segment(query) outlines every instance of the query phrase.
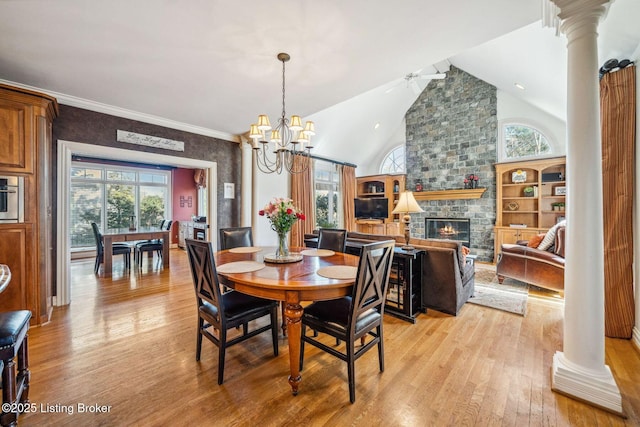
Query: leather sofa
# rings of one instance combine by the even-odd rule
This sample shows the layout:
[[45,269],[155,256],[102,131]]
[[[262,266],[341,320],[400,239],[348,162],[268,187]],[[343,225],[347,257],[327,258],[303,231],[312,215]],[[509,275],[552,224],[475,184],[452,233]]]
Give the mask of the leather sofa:
[[[423,256],[422,281],[422,301],[424,307],[456,316],[464,303],[474,294],[475,276],[475,266],[473,258],[465,256],[461,243],[447,240],[412,238],[409,243],[418,249],[422,249],[427,253]],[[401,236],[375,235],[356,232],[348,232],[346,253],[359,254],[359,247],[372,241],[395,239],[398,247],[405,245],[405,238]],[[317,234],[306,234],[304,239],[306,247],[317,247]]]
[[511,278],[543,288],[562,292],[564,288],[564,269],[565,261],[564,256],[566,227],[558,227],[555,238],[554,245],[548,250],[542,250],[527,246],[527,241],[519,241],[515,244],[502,244],[495,271],[501,284],[505,277]]

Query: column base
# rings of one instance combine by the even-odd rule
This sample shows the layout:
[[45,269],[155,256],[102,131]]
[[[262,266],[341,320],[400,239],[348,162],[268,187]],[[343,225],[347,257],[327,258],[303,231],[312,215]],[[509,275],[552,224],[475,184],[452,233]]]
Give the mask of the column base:
[[604,366],[604,372],[595,372],[585,370],[570,362],[564,357],[564,353],[557,351],[553,357],[552,372],[552,390],[600,408],[626,418],[622,408],[621,395],[618,387],[608,365]]
[[635,344],[636,349],[640,351],[640,328],[636,326],[636,327],[633,328],[632,342]]

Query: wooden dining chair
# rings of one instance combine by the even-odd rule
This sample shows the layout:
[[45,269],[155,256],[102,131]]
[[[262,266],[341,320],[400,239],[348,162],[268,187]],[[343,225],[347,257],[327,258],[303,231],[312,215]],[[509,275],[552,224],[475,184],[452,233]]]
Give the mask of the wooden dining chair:
[[[196,361],[200,360],[203,335],[218,347],[218,385],[222,384],[224,376],[224,367],[226,348],[264,332],[271,330],[274,356],[278,356],[278,340],[277,301],[269,300],[248,295],[232,290],[222,294],[217,274],[211,242],[185,239],[197,302],[198,314],[196,355]],[[248,326],[248,322],[265,316],[270,316],[270,323],[250,332]],[[228,341],[227,330],[242,326],[242,334]]]
[[[355,283],[351,295],[339,299],[315,302],[305,308],[302,317],[302,327],[300,353],[300,369],[303,369],[305,343],[308,343],[347,362],[350,402],[355,403],[355,361],[367,351],[377,345],[380,372],[384,371],[383,323],[384,307],[394,251],[395,241],[382,241],[363,245]],[[345,352],[329,346],[314,337],[305,335],[307,327],[322,334],[323,333],[345,342]],[[371,338],[356,350],[354,343],[364,337]]]
[[[96,256],[94,268],[94,273],[98,274],[99,269],[100,265],[104,262],[104,247],[102,233],[100,233],[98,225],[94,222],[92,222],[91,225],[96,243]],[[125,243],[113,243],[112,247],[113,249],[113,255],[117,255],[122,254],[124,259],[125,269],[130,269],[130,259],[131,247]]]
[[220,242],[220,249],[222,250],[231,249],[237,247],[248,247],[253,246],[252,227],[230,227],[228,228],[222,228],[219,230]]
[[343,229],[334,229],[320,228],[319,231],[317,249],[327,249],[332,250],[336,252],[340,252],[344,253],[346,250],[346,242],[347,230]]

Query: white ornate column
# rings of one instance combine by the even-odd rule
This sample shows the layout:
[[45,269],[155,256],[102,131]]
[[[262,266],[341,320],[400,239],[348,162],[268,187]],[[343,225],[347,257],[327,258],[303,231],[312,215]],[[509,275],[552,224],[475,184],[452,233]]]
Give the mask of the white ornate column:
[[597,29],[599,21],[605,14],[608,0],[552,0],[560,9],[561,30],[567,36],[568,64],[567,123],[567,226],[565,281],[564,349],[554,354],[552,370],[552,389],[616,413],[622,413],[620,392],[609,368],[605,363],[604,306],[604,255],[602,189],[602,164],[597,47]]

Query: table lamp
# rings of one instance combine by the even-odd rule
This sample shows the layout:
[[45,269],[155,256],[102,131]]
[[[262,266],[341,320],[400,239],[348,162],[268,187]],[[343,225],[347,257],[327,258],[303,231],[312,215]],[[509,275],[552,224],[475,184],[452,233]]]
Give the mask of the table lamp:
[[405,224],[404,233],[406,244],[400,249],[407,250],[413,250],[414,248],[409,245],[410,237],[410,224],[411,220],[410,213],[425,212],[420,207],[414,197],[413,193],[410,191],[403,191],[400,195],[399,200],[392,212],[392,214],[404,214],[402,220]]

